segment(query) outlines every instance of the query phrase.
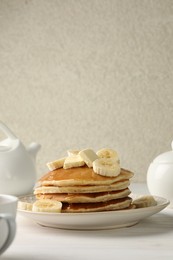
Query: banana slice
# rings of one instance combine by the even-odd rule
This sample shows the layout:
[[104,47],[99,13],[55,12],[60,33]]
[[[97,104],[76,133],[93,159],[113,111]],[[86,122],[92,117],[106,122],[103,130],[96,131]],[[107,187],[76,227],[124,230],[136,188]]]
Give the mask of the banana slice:
[[141,208],[155,206],[157,205],[157,203],[154,198],[153,196],[149,195],[142,195],[144,196],[140,196],[139,198],[133,200],[133,205],[137,206],[135,207],[137,208]]
[[64,162],[66,158],[66,157],[62,158],[61,158],[57,160],[50,162],[47,163],[47,167],[48,167],[50,171],[52,171],[59,168],[62,168],[64,164]]
[[97,151],[96,155],[97,154],[99,158],[110,158],[114,159],[118,162],[120,162],[119,156],[117,152],[115,150],[106,148],[104,148],[102,149],[98,151]]
[[79,150],[68,150],[67,152],[68,156],[70,156],[79,155],[77,154],[81,151]]
[[118,176],[120,173],[121,168],[120,167],[119,163],[117,163],[114,159],[110,158],[98,158],[100,159],[96,159],[93,163],[93,169],[95,173],[105,176],[111,177]]
[[33,204],[28,202],[18,201],[18,209],[23,210],[32,211],[32,208]]
[[41,199],[43,200],[38,200],[33,203],[32,211],[35,212],[44,212],[57,213],[61,212],[62,204],[61,202],[53,200],[47,199]]
[[70,168],[84,166],[85,164],[85,163],[81,157],[80,155],[73,155],[75,156],[70,156],[65,159],[63,167],[64,169],[68,169]]
[[87,165],[89,168],[93,167],[93,160],[94,162],[97,158],[98,160],[98,157],[96,153],[91,149],[87,149],[80,151],[79,154],[84,161]]

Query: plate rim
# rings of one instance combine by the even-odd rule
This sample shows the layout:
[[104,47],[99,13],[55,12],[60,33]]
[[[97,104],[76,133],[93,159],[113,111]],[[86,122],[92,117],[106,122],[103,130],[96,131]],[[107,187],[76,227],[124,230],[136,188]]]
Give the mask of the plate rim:
[[[88,216],[97,215],[109,215],[112,213],[124,213],[138,212],[145,210],[146,211],[150,211],[153,209],[159,208],[160,207],[164,209],[166,207],[170,204],[170,201],[167,199],[163,197],[152,195],[157,202],[160,201],[161,203],[154,206],[147,207],[143,208],[127,209],[115,210],[106,211],[88,212],[76,212],[72,213],[64,212],[55,213],[49,212],[34,212],[27,210],[17,209],[17,211],[22,213],[27,213],[35,215],[48,215],[48,216],[52,215],[57,216],[57,215],[66,216],[77,216],[90,215]],[[147,194],[141,194],[131,193],[131,197],[133,197],[137,198],[141,196],[145,196]],[[19,202],[21,198],[30,197],[28,196],[33,197],[35,196],[33,194],[29,194],[27,195],[21,196],[18,198]]]
[[[92,212],[70,213],[61,213],[39,212],[34,212],[25,210],[17,209],[18,213],[23,217],[27,218],[39,225],[45,227],[70,230],[103,230],[114,229],[134,226],[135,225],[142,221],[142,220],[158,213],[168,206],[170,202],[166,199],[162,197],[156,196],[152,196],[157,200],[157,205],[149,207],[132,209],[117,210],[111,211]],[[131,196],[137,198],[144,194],[131,194]],[[33,194],[27,196],[33,196]],[[26,197],[26,195],[22,197]]]

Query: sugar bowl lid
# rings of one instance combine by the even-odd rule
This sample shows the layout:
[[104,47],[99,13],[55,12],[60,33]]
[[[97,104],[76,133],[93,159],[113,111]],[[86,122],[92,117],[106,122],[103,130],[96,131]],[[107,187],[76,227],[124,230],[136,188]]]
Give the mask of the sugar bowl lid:
[[173,163],[173,140],[171,144],[172,150],[161,154],[156,157],[153,161],[153,163]]

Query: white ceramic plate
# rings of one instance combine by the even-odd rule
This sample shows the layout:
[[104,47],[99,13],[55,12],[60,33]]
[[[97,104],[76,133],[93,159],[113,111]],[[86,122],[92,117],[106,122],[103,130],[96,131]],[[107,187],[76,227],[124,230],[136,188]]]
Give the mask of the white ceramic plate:
[[[163,198],[157,196],[153,196],[157,202],[157,205],[155,206],[143,208],[113,211],[85,213],[44,213],[40,212],[40,213],[18,209],[18,213],[23,216],[31,219],[40,225],[50,227],[64,229],[87,230],[96,230],[118,228],[131,226],[136,224],[145,218],[157,213],[164,209],[169,203],[169,201]],[[33,202],[35,199],[33,195],[29,195],[20,198],[19,200],[29,202]],[[131,196],[136,198],[142,195],[131,195]]]

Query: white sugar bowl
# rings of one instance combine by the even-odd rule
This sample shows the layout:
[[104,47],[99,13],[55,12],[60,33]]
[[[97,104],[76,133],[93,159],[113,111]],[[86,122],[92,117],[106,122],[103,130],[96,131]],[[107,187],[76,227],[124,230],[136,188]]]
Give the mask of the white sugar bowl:
[[[153,195],[164,197],[170,201],[170,207],[173,207],[173,150],[163,153],[156,157],[150,165],[148,169],[147,176],[147,184],[149,192]],[[173,140],[172,142],[172,150],[173,148]]]

